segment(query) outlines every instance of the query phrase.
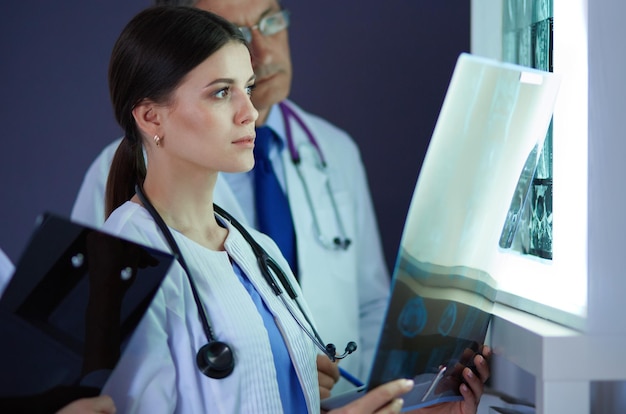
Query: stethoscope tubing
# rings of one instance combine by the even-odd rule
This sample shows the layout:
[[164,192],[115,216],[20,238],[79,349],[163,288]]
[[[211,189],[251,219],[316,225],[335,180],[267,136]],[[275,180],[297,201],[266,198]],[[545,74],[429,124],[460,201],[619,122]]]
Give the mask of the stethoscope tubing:
[[155,221],[158,227],[165,238],[175,258],[184,270],[190,285],[203,329],[208,340],[213,341],[215,336],[210,326],[206,312],[200,299],[198,291],[189,269],[180,249],[168,227],[145,194],[141,185],[135,184],[135,191],[138,197]]
[[310,143],[316,150],[320,159],[321,165],[325,167],[326,165],[326,161],[320,146],[311,131],[299,115],[283,101],[278,104],[282,112],[285,125],[285,131],[288,147],[292,161],[295,165],[299,165],[300,161],[301,161],[299,153],[295,145],[289,120],[290,118],[296,121],[306,134]]
[[324,235],[314,207],[314,203],[307,184],[301,169],[301,159],[300,154],[296,147],[293,137],[290,120],[293,119],[302,129],[305,133],[310,144],[314,147],[319,158],[320,167],[327,175],[327,163],[322,150],[310,129],[298,114],[283,101],[278,104],[284,120],[286,140],[290,155],[291,160],[295,167],[297,174],[302,185],[312,218],[318,241],[325,247],[329,249],[340,249],[347,250],[351,242],[347,235],[329,180],[326,180],[325,187],[329,197],[339,232],[339,234],[330,240]]
[[[334,361],[335,355],[328,352],[328,345],[324,346],[324,342],[306,313],[299,302],[297,294],[295,290],[284,272],[276,262],[256,241],[243,226],[228,213],[220,207],[214,204],[214,208],[215,212],[230,222],[240,233],[251,247],[257,258],[261,272],[266,280],[272,287],[276,295],[280,297],[285,306],[291,315],[304,332],[314,343],[319,348],[325,353]],[[294,301],[310,328],[311,329],[307,329],[295,313],[291,306],[287,301],[272,274],[271,269],[278,279],[290,298]]]
[[[298,295],[284,272],[276,262],[256,241],[249,233],[234,217],[218,206],[214,204],[215,213],[227,220],[236,228],[252,249],[263,277],[271,288],[276,296],[280,297],[291,316],[317,347],[333,361],[337,359],[342,359],[356,349],[356,344],[351,352],[345,352],[341,355],[336,355],[336,347],[332,344],[325,345],[317,330],[298,300]],[[157,226],[165,238],[174,256],[183,269],[189,282],[203,329],[209,342],[215,341],[216,339],[208,319],[207,312],[200,299],[198,291],[189,268],[179,247],[168,227],[145,194],[141,185],[137,184],[135,188],[136,193],[143,205],[155,221]],[[296,315],[295,311],[285,298],[283,289],[287,292],[288,296],[294,301],[309,327],[308,329]],[[278,278],[281,286],[277,283],[274,275]]]

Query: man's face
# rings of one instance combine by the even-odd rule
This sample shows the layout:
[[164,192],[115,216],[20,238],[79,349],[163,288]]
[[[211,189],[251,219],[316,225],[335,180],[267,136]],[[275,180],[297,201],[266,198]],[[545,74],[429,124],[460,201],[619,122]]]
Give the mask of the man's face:
[[[289,95],[292,76],[292,69],[287,30],[283,30],[273,35],[267,36],[262,35],[257,29],[253,29],[250,46],[253,68],[256,75],[256,87],[252,96],[253,103],[259,112],[258,124],[264,123],[271,106],[283,100]],[[280,7],[277,0],[199,0],[195,7],[213,12],[225,18],[238,26],[246,26],[251,27],[257,25],[262,18],[280,11]]]

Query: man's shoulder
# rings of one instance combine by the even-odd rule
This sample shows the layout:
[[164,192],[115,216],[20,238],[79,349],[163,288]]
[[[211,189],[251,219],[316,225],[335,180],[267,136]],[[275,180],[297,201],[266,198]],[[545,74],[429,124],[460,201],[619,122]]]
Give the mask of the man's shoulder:
[[354,140],[350,134],[342,128],[336,125],[319,115],[309,112],[298,105],[291,101],[286,101],[287,103],[302,120],[311,131],[315,139],[324,147],[347,147],[343,150],[353,150],[358,152],[357,146]]
[[110,143],[104,147],[97,157],[97,159],[101,159],[112,160],[113,157],[123,138],[122,137],[118,137]]
[[105,180],[108,175],[108,172],[113,159],[119,145],[123,138],[120,137],[111,142],[104,147],[92,162],[88,170],[87,175],[88,176],[95,174],[104,176]]
[[293,101],[288,100],[284,102],[299,116],[300,116],[305,123],[314,127],[332,131],[335,133],[343,135],[349,138],[349,134],[343,129],[322,116],[308,111],[304,109]]

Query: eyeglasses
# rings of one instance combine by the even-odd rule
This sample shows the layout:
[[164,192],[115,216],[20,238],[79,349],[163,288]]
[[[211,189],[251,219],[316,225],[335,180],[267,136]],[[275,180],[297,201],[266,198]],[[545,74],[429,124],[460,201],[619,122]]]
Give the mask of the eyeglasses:
[[252,39],[252,30],[257,29],[264,36],[271,36],[285,29],[289,26],[289,16],[290,14],[288,10],[282,10],[274,14],[264,17],[255,25],[251,27],[244,26],[240,26],[239,29],[242,33],[247,43],[250,43]]

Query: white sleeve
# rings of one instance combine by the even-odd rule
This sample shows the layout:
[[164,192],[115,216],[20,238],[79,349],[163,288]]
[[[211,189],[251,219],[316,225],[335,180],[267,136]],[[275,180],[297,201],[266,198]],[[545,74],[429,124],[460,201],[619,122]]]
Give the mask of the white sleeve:
[[86,225],[98,228],[104,223],[105,215],[105,197],[106,185],[111,164],[114,154],[121,141],[121,137],[108,145],[98,156],[90,166],[85,175],[72,209],[71,216],[72,220]]
[[176,380],[177,370],[172,357],[172,351],[168,346],[170,342],[166,326],[169,319],[163,297],[163,291],[158,291],[153,302],[135,331],[111,375],[102,390],[102,394],[110,395],[115,402],[118,412],[131,414],[172,413],[176,411],[177,401],[177,393]]

